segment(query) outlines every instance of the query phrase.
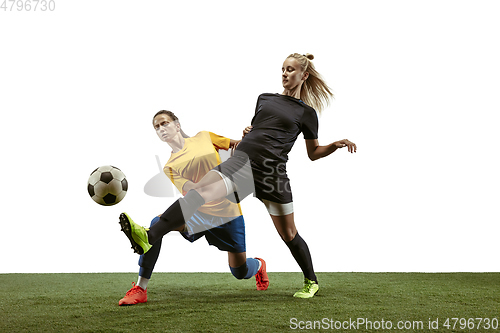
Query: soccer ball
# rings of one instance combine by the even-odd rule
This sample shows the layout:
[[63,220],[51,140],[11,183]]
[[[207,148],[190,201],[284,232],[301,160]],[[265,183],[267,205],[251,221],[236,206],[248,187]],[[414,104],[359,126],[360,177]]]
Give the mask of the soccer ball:
[[92,172],[88,180],[88,192],[92,199],[99,204],[109,206],[117,204],[125,197],[128,187],[128,183],[124,174],[121,170],[111,165],[99,167]]

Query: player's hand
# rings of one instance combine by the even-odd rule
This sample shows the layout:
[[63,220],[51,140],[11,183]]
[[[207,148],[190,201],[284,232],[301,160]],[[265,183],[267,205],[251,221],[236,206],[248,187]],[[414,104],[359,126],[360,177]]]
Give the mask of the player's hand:
[[249,125],[251,126],[247,126],[243,131],[243,135],[242,138],[252,130],[253,126]]
[[334,145],[338,148],[348,147],[348,151],[352,153],[356,152],[357,149],[356,144],[346,139],[342,139],[344,140],[341,140],[334,142]]
[[231,147],[233,150],[236,149],[236,148],[241,141],[242,140],[235,140],[233,144],[232,143]]

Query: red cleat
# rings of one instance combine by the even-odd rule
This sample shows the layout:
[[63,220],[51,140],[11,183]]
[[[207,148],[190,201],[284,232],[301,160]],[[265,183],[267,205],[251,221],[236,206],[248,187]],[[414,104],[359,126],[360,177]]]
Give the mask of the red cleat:
[[120,306],[133,305],[140,303],[144,303],[147,302],[147,291],[142,288],[139,286],[137,286],[134,282],[132,283],[133,287],[126,293],[125,297],[120,300],[119,303]]
[[266,263],[263,259],[259,258],[254,258],[260,260],[262,264],[261,267],[255,276],[256,280],[256,284],[257,290],[267,290],[269,285],[269,279],[266,270]]

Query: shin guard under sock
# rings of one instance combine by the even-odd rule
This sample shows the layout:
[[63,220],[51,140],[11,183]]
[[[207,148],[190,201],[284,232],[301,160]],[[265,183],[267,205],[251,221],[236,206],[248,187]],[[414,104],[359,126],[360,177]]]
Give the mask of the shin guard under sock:
[[260,261],[257,259],[251,258],[246,259],[246,263],[239,267],[234,268],[230,266],[231,273],[238,279],[248,279],[255,275],[258,271],[259,269]]
[[247,263],[246,263],[241,266],[237,267],[231,267],[230,265],[230,270],[234,277],[238,279],[244,279],[248,272],[248,268]]
[[307,245],[305,241],[301,238],[298,232],[295,237],[292,241],[285,242],[289,248],[292,254],[296,261],[299,265],[305,277],[310,280],[317,282],[317,278],[314,272],[311,256]]
[[205,202],[203,198],[196,190],[190,190],[184,197],[177,200],[160,216],[160,221],[152,226],[148,232],[148,243],[153,244],[159,239],[169,232],[177,229],[184,225],[186,221],[190,219],[200,206],[201,207]]

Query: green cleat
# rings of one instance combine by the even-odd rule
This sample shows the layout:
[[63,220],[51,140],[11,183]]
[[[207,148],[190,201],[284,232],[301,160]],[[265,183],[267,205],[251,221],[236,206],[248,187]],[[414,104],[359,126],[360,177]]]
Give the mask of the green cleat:
[[304,287],[293,295],[293,297],[302,298],[311,298],[317,293],[319,289],[319,285],[314,281],[308,280],[310,279],[305,278],[304,283]]
[[125,212],[120,215],[120,221],[121,229],[129,239],[135,252],[141,255],[147,252],[153,245],[149,245],[147,231],[150,230],[136,224]]

